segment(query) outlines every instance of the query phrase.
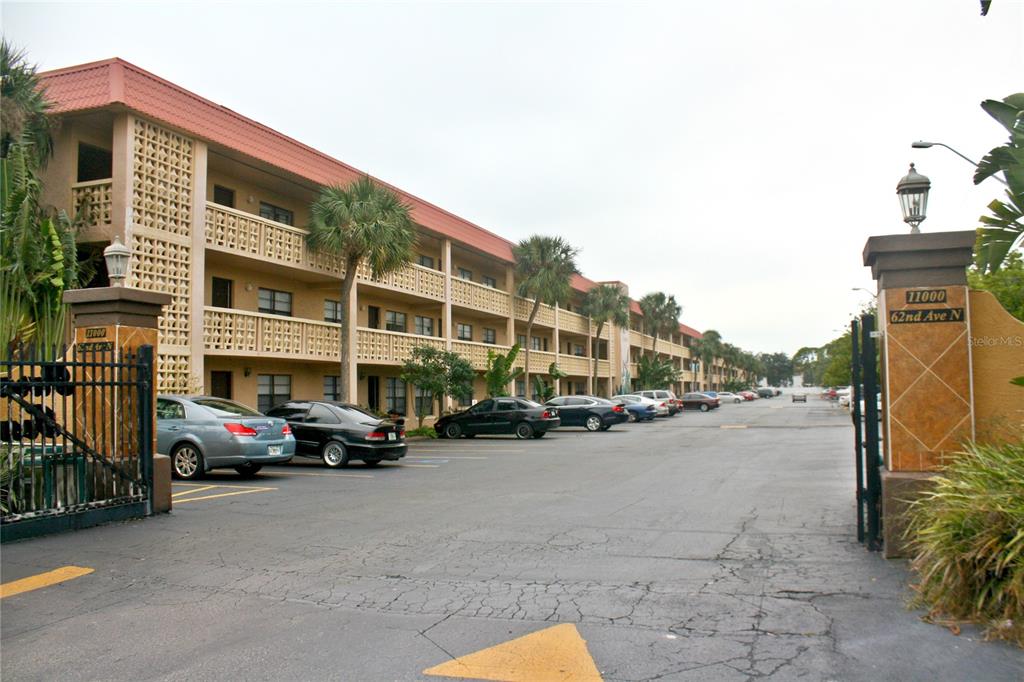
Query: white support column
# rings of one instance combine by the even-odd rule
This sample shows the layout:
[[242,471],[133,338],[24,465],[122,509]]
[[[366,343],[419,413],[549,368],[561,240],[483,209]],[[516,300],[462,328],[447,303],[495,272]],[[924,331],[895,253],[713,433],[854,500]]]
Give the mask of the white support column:
[[191,235],[192,241],[191,294],[190,327],[191,373],[200,382],[199,392],[205,394],[207,385],[204,362],[205,347],[204,338],[205,264],[205,209],[206,205],[208,148],[205,142],[195,140],[193,144],[193,179]]
[[586,356],[588,360],[587,365],[587,378],[586,382],[588,395],[595,395],[596,387],[593,382],[594,366],[594,345],[600,343],[599,339],[595,339],[596,328],[591,320],[588,316],[588,330]]
[[[555,348],[555,362],[559,364],[561,353],[560,343],[559,322],[560,317],[559,315],[560,307],[557,303],[554,307],[554,325],[553,340]],[[553,379],[554,389],[556,395],[561,395],[560,379]]]
[[350,352],[349,371],[349,395],[341,397],[343,400],[353,404],[358,404],[358,305],[358,282],[354,282],[347,301],[342,301],[342,305],[347,305],[348,311],[348,335]]
[[[442,244],[441,265],[444,276],[444,288],[445,294],[443,308],[441,333],[444,340],[446,351],[452,351],[452,280],[451,276],[452,268],[452,260],[451,256],[452,248],[451,240],[445,239]],[[444,409],[450,412],[453,408],[453,402],[451,396],[444,396]]]
[[[508,343],[510,347],[516,343],[515,322],[515,298],[516,290],[515,285],[514,268],[510,263],[505,270],[505,288],[510,294],[509,298],[510,304],[506,319],[506,331]],[[511,381],[507,389],[510,395],[515,395],[515,381]],[[529,397],[530,393],[528,386],[525,392],[525,397]]]

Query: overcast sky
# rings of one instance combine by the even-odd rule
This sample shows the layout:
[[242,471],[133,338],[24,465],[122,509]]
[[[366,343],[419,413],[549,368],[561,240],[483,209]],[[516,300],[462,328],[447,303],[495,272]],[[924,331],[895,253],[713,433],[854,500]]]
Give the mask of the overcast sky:
[[535,233],[561,235],[580,248],[579,267],[592,280],[624,280],[635,298],[658,289],[674,294],[683,307],[682,321],[698,329],[717,328],[726,340],[751,351],[788,352],[829,341],[869,297],[850,288],[874,286],[860,254],[868,236],[905,232],[894,188],[912,160],[933,181],[925,232],[972,229],[1002,188],[992,180],[975,189],[970,165],[943,149],[911,150],[914,139],[943,141],[975,159],[1005,140],[1006,133],[978,107],[980,101],[1024,90],[1024,5],[1018,0],[994,0],[988,17],[980,17],[978,0],[692,1],[668,3],[349,3],[2,3],[3,33],[44,70],[118,56],[515,241]]

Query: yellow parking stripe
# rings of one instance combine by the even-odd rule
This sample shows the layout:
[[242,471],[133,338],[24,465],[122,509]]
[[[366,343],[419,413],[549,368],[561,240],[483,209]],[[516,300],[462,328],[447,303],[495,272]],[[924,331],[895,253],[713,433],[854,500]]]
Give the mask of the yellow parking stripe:
[[217,487],[216,485],[209,485],[196,488],[194,488],[174,493],[172,493],[172,498],[193,493],[202,492],[213,489]]
[[422,459],[429,460],[438,459],[442,459],[449,460],[447,459],[476,460],[485,460],[489,458],[482,456],[458,456],[438,455],[436,456],[414,456],[406,457],[405,460]]
[[274,470],[266,472],[274,475],[291,476],[315,476],[338,477],[373,479],[373,476],[368,474],[355,474],[333,473],[324,472],[320,473],[312,472],[289,472]]
[[749,425],[722,425],[721,424],[720,429],[747,429]]
[[215,495],[207,495],[196,497],[191,497],[182,499],[174,500],[174,505],[177,505],[196,501],[212,499],[255,493],[273,491],[278,489],[276,488],[252,488],[254,489],[240,490],[234,492],[214,494]]
[[0,599],[35,590],[77,578],[92,573],[95,569],[75,566],[66,566],[57,569],[0,585]]

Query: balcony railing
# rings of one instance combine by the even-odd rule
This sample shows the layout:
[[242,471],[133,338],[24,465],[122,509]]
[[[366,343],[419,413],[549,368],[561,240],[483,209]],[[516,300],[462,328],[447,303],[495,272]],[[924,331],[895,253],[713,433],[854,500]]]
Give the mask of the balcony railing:
[[558,360],[559,369],[567,373],[572,376],[588,376],[592,374],[593,368],[593,364],[591,359],[585,357],[561,355]]
[[84,219],[88,227],[97,227],[112,224],[112,179],[103,179],[93,181],[74,183],[72,187],[72,194],[74,209],[76,213],[80,210],[84,211]]
[[[535,351],[530,351],[530,370],[531,374],[547,374],[550,367],[551,363],[556,362],[557,355],[553,352]],[[517,357],[514,366],[518,368],[525,367],[525,350],[522,350]]]
[[452,303],[458,305],[490,313],[504,317],[509,317],[512,296],[507,292],[491,287],[458,278],[452,278]]
[[284,357],[297,359],[336,360],[340,359],[340,326],[336,324],[224,308],[206,307],[204,311],[204,344],[206,352],[221,355],[263,356]]
[[493,351],[497,353],[507,353],[510,347],[476,342],[458,341],[452,340],[452,351],[466,358],[471,364],[473,369],[481,371],[486,370],[487,366],[488,351]]
[[589,318],[571,311],[561,309],[558,311],[559,329],[580,334],[586,336],[590,336],[591,332]]
[[[514,302],[516,319],[524,322],[528,320],[534,304],[534,300],[516,297]],[[543,326],[554,327],[554,309],[542,303],[535,319],[535,324],[539,324]]]
[[389,288],[439,300],[445,299],[444,273],[415,264],[410,264],[395,272],[380,278],[373,278],[369,266],[364,263],[359,266],[357,275],[360,280]]
[[630,345],[642,348],[649,348],[650,342],[648,337],[640,332],[635,330],[630,330],[629,337]]
[[360,327],[357,331],[357,345],[356,354],[358,362],[366,362],[382,364],[394,364],[399,365],[412,357],[412,348],[419,346],[429,346],[441,349],[445,348],[445,341],[441,338]]

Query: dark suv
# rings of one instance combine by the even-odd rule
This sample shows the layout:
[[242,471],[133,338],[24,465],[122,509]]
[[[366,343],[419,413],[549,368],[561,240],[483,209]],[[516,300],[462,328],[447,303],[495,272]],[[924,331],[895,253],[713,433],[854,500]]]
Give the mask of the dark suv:
[[267,415],[286,419],[296,440],[296,455],[313,458],[320,458],[329,468],[346,467],[351,460],[361,460],[368,466],[376,466],[383,460],[394,461],[404,457],[406,452],[404,424],[380,418],[353,405],[331,401],[289,401],[267,411]]

